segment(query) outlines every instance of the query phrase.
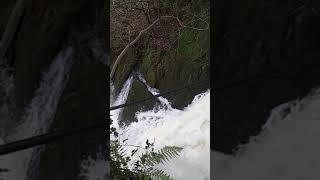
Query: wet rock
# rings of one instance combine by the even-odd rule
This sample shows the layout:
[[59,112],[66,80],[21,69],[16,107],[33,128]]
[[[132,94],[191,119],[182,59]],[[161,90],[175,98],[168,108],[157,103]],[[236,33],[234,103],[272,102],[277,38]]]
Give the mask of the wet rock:
[[86,50],[88,46],[82,45],[81,42],[77,42],[76,55],[67,86],[61,98],[55,118],[50,130],[60,129],[64,129],[80,127],[85,127],[94,123],[105,122],[105,129],[99,130],[93,130],[89,133],[85,133],[69,137],[50,145],[47,145],[41,154],[39,175],[38,179],[46,179],[50,180],[65,179],[80,179],[79,175],[81,171],[80,163],[89,157],[100,158],[105,159],[105,157],[100,157],[96,154],[105,154],[107,150],[109,136],[108,138],[106,131],[108,128],[107,118],[108,98],[108,68],[98,58],[97,60],[93,54],[87,52]]
[[[128,75],[133,69],[141,72],[149,85],[154,88],[159,89],[161,93],[189,84],[194,83],[196,84],[190,88],[171,95],[164,96],[172,103],[173,107],[181,109],[191,103],[195,95],[206,91],[209,87],[209,37],[209,30],[197,30],[190,28],[182,28],[174,18],[168,18],[160,21],[147,33],[142,36],[132,48],[133,57],[122,61],[123,64],[118,66],[118,71],[115,75],[116,88],[121,87]],[[186,23],[190,21],[186,15],[188,13],[198,15],[205,19],[209,17],[203,17],[207,15],[208,6],[207,1],[178,1],[176,4],[171,1],[160,1],[160,15],[176,14],[180,14],[181,21]],[[200,22],[193,22],[188,26],[204,27],[206,23]],[[138,87],[133,87],[134,94],[145,94],[144,90],[140,91]],[[138,105],[137,109],[141,109],[142,105]],[[135,21],[128,18],[130,22],[134,23]],[[178,10],[175,6],[180,6]]]
[[[317,33],[320,29],[319,18],[313,10],[319,8],[319,3],[309,3],[304,7],[300,2],[286,1],[238,1],[230,0],[216,3],[214,22],[215,31],[213,41],[214,52],[213,57],[213,91],[231,82],[236,82],[246,78],[252,80],[216,93],[213,99],[213,121],[211,129],[213,137],[211,147],[225,153],[232,153],[239,144],[247,142],[250,136],[257,135],[268,118],[271,108],[281,104],[304,96],[313,88],[320,84],[318,70],[320,66],[319,60],[319,43],[320,37]],[[259,73],[265,76],[255,78]]]
[[[136,112],[142,111],[146,111],[151,110],[157,105],[159,105],[159,103],[155,97],[153,100],[147,101],[141,104],[138,104],[134,106],[129,106],[123,109],[123,111],[121,117],[120,116],[122,125],[127,125],[134,121],[138,121],[137,120],[135,117]],[[148,97],[152,97],[152,94],[148,91],[146,86],[140,81],[136,78],[135,78],[131,88],[128,96],[127,103],[134,102],[139,100],[144,99]]]
[[[12,43],[9,48],[7,54],[8,61],[13,68],[15,97],[17,109],[15,111],[16,121],[20,120],[19,116],[24,110],[25,106],[29,103],[39,85],[43,72],[47,72],[49,66],[54,58],[62,48],[70,44],[74,47],[76,56],[70,75],[69,80],[60,100],[56,114],[50,130],[83,127],[96,122],[106,122],[106,130],[108,129],[107,117],[109,81],[108,80],[109,74],[107,49],[109,40],[107,37],[108,33],[106,23],[108,18],[104,0],[64,0],[52,1],[30,0],[23,14]],[[79,179],[78,175],[81,171],[80,162],[90,156],[97,159],[97,152],[107,152],[108,138],[106,131],[102,131],[85,134],[64,139],[58,142],[45,146],[39,156],[41,161],[37,170],[38,179],[56,180],[73,179]],[[14,1],[5,0],[0,2],[0,34],[2,34],[12,9],[14,5]]]
[[44,4],[43,1],[33,0],[28,4],[24,13],[9,51],[10,52],[15,65],[15,90],[17,105],[17,112],[21,112],[24,107],[30,100],[33,95],[34,90],[38,87],[38,84],[42,74],[51,62],[54,57],[60,49],[64,41],[66,40],[69,29],[74,23],[77,16],[84,4],[84,1],[80,1],[76,3],[72,1],[50,1]]

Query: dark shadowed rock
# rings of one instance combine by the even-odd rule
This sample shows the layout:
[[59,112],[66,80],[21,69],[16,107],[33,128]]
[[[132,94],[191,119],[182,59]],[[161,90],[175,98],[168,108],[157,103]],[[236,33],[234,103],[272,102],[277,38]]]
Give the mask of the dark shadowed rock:
[[[156,97],[153,100],[147,101],[141,104],[133,106],[129,106],[125,108],[123,108],[123,111],[121,115],[121,123],[127,125],[134,121],[136,121],[135,117],[135,113],[139,111],[145,111],[152,110],[154,106],[159,104]],[[138,100],[144,99],[148,97],[152,96],[152,95],[148,90],[146,86],[142,82],[137,79],[139,78],[135,78],[133,82],[132,86],[128,95],[127,103],[134,102]]]
[[[85,43],[84,45],[80,42],[76,42],[76,55],[67,86],[61,98],[55,118],[50,130],[59,129],[63,129],[79,127],[85,127],[94,123],[101,122],[105,122],[105,129],[94,130],[89,133],[84,133],[80,135],[69,137],[54,144],[46,146],[45,150],[41,154],[39,177],[39,179],[57,180],[60,179],[80,179],[79,175],[81,171],[80,165],[82,160],[84,160],[89,157],[106,159],[103,157],[97,157],[97,153],[101,153],[103,156],[107,152],[108,138],[106,131],[108,128],[107,123],[108,93],[108,69],[106,65],[98,59],[95,59],[94,53],[90,52],[90,47],[91,43]],[[96,38],[89,35],[87,41],[94,41]],[[95,47],[95,51],[99,49],[99,47]],[[81,40],[81,35],[77,37]],[[106,46],[102,46],[103,50]]]
[[[40,155],[40,161],[38,173],[38,179],[55,180],[61,180],[80,179],[79,175],[80,169],[80,162],[89,156],[96,158],[97,152],[102,152],[103,156],[107,152],[108,138],[107,134],[108,125],[107,121],[108,101],[108,80],[109,74],[107,48],[109,44],[107,25],[108,23],[108,11],[106,11],[105,0],[51,0],[47,1],[37,0],[30,0],[23,14],[12,43],[6,55],[10,64],[14,69],[14,74],[15,96],[17,107],[17,118],[19,121],[19,116],[34,95],[34,91],[38,88],[39,82],[42,77],[42,73],[47,71],[50,64],[59,51],[69,43],[73,46],[75,57],[68,82],[60,100],[56,114],[50,130],[83,127],[96,122],[106,122],[106,126],[105,131],[99,131],[71,137],[49,145],[44,147]],[[2,34],[8,18],[14,5],[13,1],[10,0],[0,1],[0,34]]]
[[[318,33],[320,29],[320,18],[314,10],[319,8],[320,3],[309,3],[303,8],[299,2],[287,1],[240,1],[229,0],[216,3],[214,21],[213,26],[215,30],[213,41],[214,52],[213,57],[213,90],[217,89],[230,82],[236,82],[242,79],[253,79],[248,82],[224,90],[216,93],[213,99],[214,108],[212,128],[213,136],[211,145],[213,149],[228,153],[237,148],[238,144],[247,142],[250,136],[257,135],[266,121],[272,108],[283,103],[305,96],[310,90],[320,84],[319,76],[320,60],[319,47],[320,37]],[[265,76],[253,78],[259,73]],[[279,77],[272,77],[275,73]]]

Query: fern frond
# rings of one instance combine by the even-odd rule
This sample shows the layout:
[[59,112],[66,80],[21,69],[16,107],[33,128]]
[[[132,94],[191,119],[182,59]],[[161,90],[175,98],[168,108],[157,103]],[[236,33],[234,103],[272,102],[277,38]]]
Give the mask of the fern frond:
[[173,180],[171,177],[162,170],[156,169],[151,170],[148,174],[148,176],[149,176],[154,180]]
[[174,146],[166,146],[162,148],[157,152],[153,152],[144,154],[142,157],[143,161],[142,164],[148,167],[152,167],[157,164],[162,164],[169,161],[174,158],[178,157],[183,148]]
[[127,156],[126,155],[126,151],[125,148],[121,146],[118,150],[118,154],[123,157]]

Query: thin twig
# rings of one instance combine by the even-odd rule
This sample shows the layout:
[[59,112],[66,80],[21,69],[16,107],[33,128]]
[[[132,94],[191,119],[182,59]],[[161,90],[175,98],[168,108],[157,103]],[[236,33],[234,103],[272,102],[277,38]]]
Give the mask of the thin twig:
[[155,25],[160,19],[159,18],[156,20],[150,25],[145,29],[139,32],[138,36],[124,48],[120,54],[117,58],[113,66],[112,70],[110,74],[110,79],[112,82],[114,74],[117,67],[117,66],[122,58],[131,46],[135,44],[140,38],[143,34]]
[[139,146],[126,144],[122,144],[121,146],[125,146],[134,147],[138,148],[145,149],[145,148]]

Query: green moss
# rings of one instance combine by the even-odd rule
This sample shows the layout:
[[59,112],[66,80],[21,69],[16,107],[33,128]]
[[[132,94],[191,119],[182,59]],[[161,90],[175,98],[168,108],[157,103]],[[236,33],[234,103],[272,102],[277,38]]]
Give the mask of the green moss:
[[153,62],[154,62],[156,58],[158,58],[160,54],[160,50],[154,49],[149,48],[146,52],[143,59],[142,64],[142,66],[143,70],[147,72],[150,67],[151,67],[152,63]]
[[183,30],[180,37],[178,41],[178,46],[177,51],[178,49],[178,55],[183,57],[187,60],[191,61],[195,61],[208,52],[209,46],[208,39],[208,34],[206,31],[202,32],[198,32],[194,30],[190,29],[186,29],[184,30]]
[[191,0],[192,7],[193,11],[197,14],[200,14],[202,11],[208,9],[205,7],[209,7],[209,1],[207,0]]
[[133,48],[129,48],[127,52],[124,56],[122,60],[118,65],[118,67],[116,71],[116,74],[114,84],[116,88],[115,90],[117,94],[118,92],[119,94],[120,89],[129,76],[136,63],[136,60],[137,58],[134,52],[134,50]]
[[147,79],[146,79],[151,86],[154,86],[156,82],[156,74],[154,70],[150,70],[152,71],[148,71],[147,75]]
[[[186,83],[194,82],[201,79],[208,79],[209,59],[208,57],[210,44],[209,30],[202,31],[189,28],[183,28],[178,32],[168,31],[167,38],[174,44],[170,51],[161,51],[152,47],[153,35],[147,36],[143,39],[142,39],[144,46],[142,58],[140,66],[141,70],[149,85],[157,88],[162,92],[166,91],[173,87],[181,86]],[[207,24],[202,21],[195,18],[196,16],[209,22],[207,0],[194,0],[188,1],[178,0],[174,1],[168,0],[161,0],[161,13],[173,15],[179,17],[183,22],[189,26],[200,28],[205,28]],[[194,95],[201,92],[209,87],[203,87],[191,92],[186,92],[178,97],[166,97],[177,107],[182,107],[189,103],[192,99]],[[136,98],[135,94],[132,98]]]
[[173,9],[176,9],[176,1],[168,0],[161,0],[160,2],[160,6],[162,7],[159,7],[165,11],[169,11]]

